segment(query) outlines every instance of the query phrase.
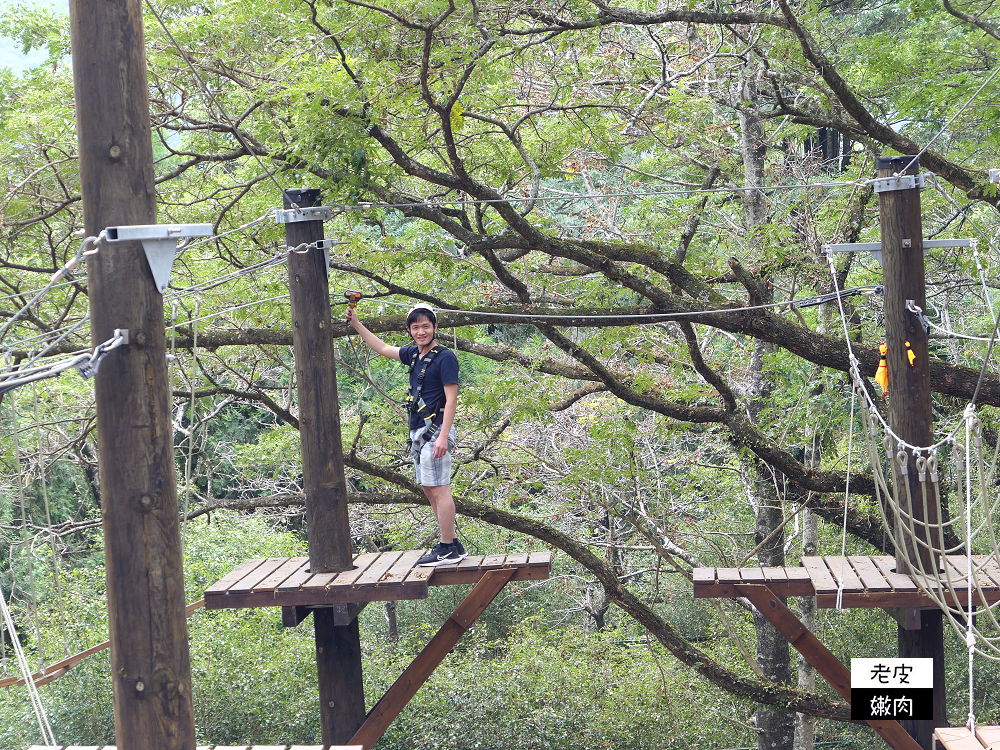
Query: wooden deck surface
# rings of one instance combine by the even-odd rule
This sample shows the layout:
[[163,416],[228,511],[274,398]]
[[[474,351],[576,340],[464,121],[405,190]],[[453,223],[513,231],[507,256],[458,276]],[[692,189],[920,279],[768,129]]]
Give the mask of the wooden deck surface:
[[1000,727],[995,726],[976,727],[975,736],[967,727],[943,728],[935,729],[935,744],[937,748],[944,750],[1000,750]]
[[[887,556],[811,556],[802,558],[800,567],[697,568],[693,570],[694,598],[733,598],[741,595],[737,587],[741,584],[766,584],[774,594],[781,596],[816,596],[818,608],[835,608],[836,604],[839,578],[844,581],[843,606],[849,608],[935,606],[934,601],[920,590],[913,576],[895,573],[895,559]],[[978,571],[977,576],[986,604],[1000,602],[1000,566],[996,557],[973,556],[973,565]],[[966,556],[949,556],[946,560],[952,580],[959,580],[966,569]],[[968,605],[964,583],[960,590],[957,605]],[[973,604],[983,604],[979,595],[973,592]]]
[[513,581],[548,579],[551,568],[551,551],[504,555],[470,556],[456,564],[434,567],[415,566],[416,560],[424,553],[420,550],[366,553],[355,556],[353,571],[311,575],[307,557],[254,559],[246,562],[205,590],[205,609],[244,608],[271,606],[320,606],[336,604],[428,598],[428,586],[476,583],[490,570],[514,568]]

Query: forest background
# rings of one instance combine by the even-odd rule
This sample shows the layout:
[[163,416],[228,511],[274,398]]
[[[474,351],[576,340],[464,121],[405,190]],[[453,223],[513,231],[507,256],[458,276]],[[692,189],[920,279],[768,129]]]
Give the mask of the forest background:
[[[144,6],[160,222],[212,223],[218,236],[184,250],[165,294],[188,600],[246,558],[305,553],[296,406],[281,226],[268,217],[284,187],[318,187],[332,207],[331,303],[340,318],[343,288],[362,288],[361,318],[396,345],[406,343],[402,313],[417,300],[441,310],[440,340],[459,351],[462,374],[454,487],[462,537],[471,553],[555,550],[552,580],[509,587],[382,739],[385,748],[876,748],[878,741],[746,603],[693,601],[689,571],[699,565],[794,564],[802,554],[891,554],[852,398],[845,330],[867,376],[875,374],[882,331],[879,263],[863,254],[835,258],[836,285],[821,244],[879,239],[877,201],[867,184],[877,155],[922,151],[921,167],[938,175],[922,194],[925,237],[977,237],[980,248],[934,250],[926,258],[933,321],[949,330],[988,336],[996,284],[997,195],[986,169],[1000,165],[997,87],[988,83],[1000,64],[992,3],[927,0],[606,5],[602,0],[427,0],[382,4],[353,0],[173,0]],[[72,373],[5,394],[0,405],[0,592],[11,602],[33,667],[52,663],[107,637],[92,384]],[[6,5],[0,15],[0,32],[42,60],[22,71],[0,68],[0,323],[6,366],[89,347],[86,275],[79,271],[31,306],[31,295],[78,250],[81,221],[67,16],[46,5]],[[317,743],[319,725],[310,624],[283,630],[275,610],[197,612],[189,618],[199,743]],[[376,358],[335,325],[353,536],[359,550],[416,548],[434,541],[435,528],[407,467],[401,413],[406,370]],[[443,620],[463,591],[448,589],[425,601],[370,606],[361,613],[367,695],[378,696]],[[114,743],[107,653],[40,689],[59,740],[81,744]],[[840,658],[895,655],[896,623],[884,610],[821,611],[807,598],[791,605]],[[932,334],[932,387],[940,431],[959,418],[985,362],[986,344]],[[38,740],[24,689],[6,687],[0,707],[0,748],[22,748]],[[949,704],[954,724],[964,722],[965,651],[949,630]],[[975,694],[981,724],[1000,723],[997,667],[985,663]],[[987,441],[995,446],[1000,383],[990,363],[978,397]],[[813,306],[764,306],[831,292],[835,287],[864,293]],[[6,632],[1,676],[15,673]],[[943,455],[944,482],[956,487],[955,463]]]

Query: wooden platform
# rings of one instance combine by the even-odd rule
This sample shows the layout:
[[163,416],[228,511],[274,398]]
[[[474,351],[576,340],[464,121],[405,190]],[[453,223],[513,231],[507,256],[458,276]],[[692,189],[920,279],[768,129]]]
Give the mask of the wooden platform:
[[1000,727],[996,726],[977,727],[975,737],[967,727],[945,728],[939,728],[935,730],[935,746],[941,750],[1000,750]]
[[[818,608],[836,608],[839,576],[844,581],[843,604],[845,608],[896,607],[935,607],[934,601],[920,590],[913,576],[895,573],[895,559],[887,556],[811,556],[803,557],[799,567],[700,568],[693,569],[694,598],[732,598],[741,596],[739,585],[764,584],[777,596],[816,596]],[[995,557],[973,556],[974,567],[982,569],[977,574],[985,602],[974,592],[973,604],[990,604],[1000,601],[1000,565]],[[959,555],[946,558],[952,580],[959,580],[965,573],[967,558]],[[949,603],[958,606],[968,606],[964,584],[957,600]]]
[[429,586],[477,583],[488,571],[514,568],[513,581],[548,579],[551,568],[551,553],[547,551],[506,555],[470,556],[456,564],[434,567],[415,566],[417,559],[425,553],[421,549],[399,552],[365,553],[355,556],[353,570],[339,573],[311,574],[307,557],[254,559],[246,562],[205,590],[205,609],[311,606],[427,598]]

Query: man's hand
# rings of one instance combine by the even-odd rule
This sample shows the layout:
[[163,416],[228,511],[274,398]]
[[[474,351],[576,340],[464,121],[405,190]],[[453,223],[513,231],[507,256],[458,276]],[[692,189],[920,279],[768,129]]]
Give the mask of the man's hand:
[[358,330],[357,324],[359,320],[355,309],[348,307],[346,311],[346,315],[345,318],[347,323],[357,330]]
[[440,459],[446,455],[448,448],[448,436],[442,432],[435,441],[433,447],[433,458]]

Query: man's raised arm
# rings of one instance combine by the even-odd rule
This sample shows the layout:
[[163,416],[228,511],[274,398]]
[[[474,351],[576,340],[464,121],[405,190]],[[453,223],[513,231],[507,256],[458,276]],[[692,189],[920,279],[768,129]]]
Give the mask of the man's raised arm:
[[363,325],[357,315],[356,310],[348,308],[346,315],[347,322],[358,332],[362,339],[373,351],[382,356],[396,360],[400,360],[399,352],[401,348],[388,345]]

